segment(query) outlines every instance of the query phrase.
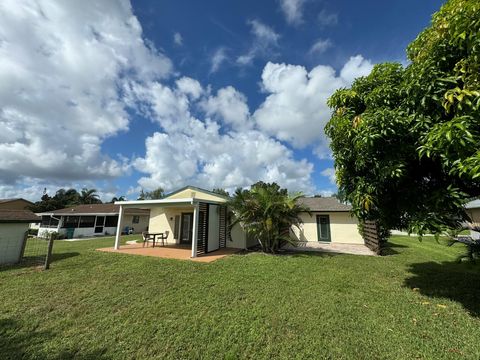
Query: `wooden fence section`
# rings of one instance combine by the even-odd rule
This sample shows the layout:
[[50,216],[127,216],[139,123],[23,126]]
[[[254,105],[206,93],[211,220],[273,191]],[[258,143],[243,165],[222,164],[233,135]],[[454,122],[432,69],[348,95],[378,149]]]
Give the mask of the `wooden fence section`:
[[366,221],[363,225],[362,235],[366,246],[371,250],[380,255],[385,241],[381,238],[377,223],[374,221]]

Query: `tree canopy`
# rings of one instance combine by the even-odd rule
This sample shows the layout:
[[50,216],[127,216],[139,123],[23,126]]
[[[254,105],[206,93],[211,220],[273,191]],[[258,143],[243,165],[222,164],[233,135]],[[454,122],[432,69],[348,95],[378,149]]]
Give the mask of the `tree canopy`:
[[463,205],[469,198],[480,196],[480,0],[450,0],[433,16],[431,24],[408,46],[407,54],[411,63],[405,67],[396,63],[385,63],[376,65],[369,76],[356,79],[350,88],[337,90],[327,102],[334,112],[325,129],[331,141],[340,196],[352,203],[354,213],[362,219],[376,220],[387,229],[402,228],[422,234],[427,231],[439,232],[446,226],[454,226],[467,217]]
[[60,188],[62,189],[57,190],[54,196],[49,196],[45,189],[40,201],[35,202],[30,208],[33,212],[42,212],[55,210],[73,206],[83,204],[93,204],[102,203],[95,189],[82,189],[80,193],[74,188],[66,189]]
[[163,188],[160,187],[156,189],[151,191],[144,191],[142,188],[139,195],[138,200],[151,200],[160,199],[164,197],[165,196]]

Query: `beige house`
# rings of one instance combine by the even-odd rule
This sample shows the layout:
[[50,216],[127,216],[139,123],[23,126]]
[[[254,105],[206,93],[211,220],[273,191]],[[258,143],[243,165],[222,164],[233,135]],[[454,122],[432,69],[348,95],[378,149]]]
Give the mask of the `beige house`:
[[364,240],[360,234],[358,228],[358,221],[351,213],[351,206],[347,204],[341,203],[334,197],[305,197],[299,199],[299,203],[310,209],[311,214],[305,213],[301,214],[301,218],[303,222],[300,228],[292,227],[292,234],[299,242],[325,242],[349,244],[364,244]]
[[473,223],[480,223],[480,200],[477,199],[466,204],[466,207],[467,213]]
[[[227,197],[202,189],[191,186],[187,186],[178,190],[159,200],[120,201],[115,203],[120,206],[120,220],[118,224],[119,228],[123,225],[125,212],[132,208],[141,208],[150,210],[149,233],[164,233],[168,231],[168,236],[165,244],[172,245],[182,245],[191,247],[191,258],[223,248],[237,248],[242,249],[248,246],[245,234],[239,225],[232,228],[231,235],[227,238],[227,211],[226,207]],[[120,248],[120,235],[118,231],[115,242],[115,250]]]
[[[62,209],[36,214],[41,216],[41,223],[39,229],[38,236],[43,237],[52,232],[57,232],[67,238],[74,238],[89,237],[107,235],[114,235],[117,231],[120,206],[113,204],[84,204]],[[118,231],[128,233],[140,233],[148,229],[149,219],[149,210],[130,208],[123,215],[123,221],[122,226]]]
[[[120,206],[120,220],[118,224],[119,228],[124,225],[124,214],[131,208],[141,208],[150,210],[149,233],[157,234],[168,232],[166,245],[182,245],[191,247],[191,257],[196,257],[223,248],[233,248],[244,249],[256,244],[255,239],[247,239],[245,233],[238,223],[227,236],[227,197],[202,189],[190,185],[170,194],[163,199],[155,200],[122,201],[114,203]],[[336,198],[303,198],[299,201],[311,209],[312,214],[305,213],[301,215],[303,223],[300,229],[292,229],[292,235],[302,242],[329,242],[353,244],[365,244],[358,231],[358,221],[350,215],[350,205],[341,204]],[[118,230],[115,242],[115,249],[119,249],[121,234]]]
[[38,217],[33,213],[27,210],[10,210],[0,209],[0,264],[5,264],[18,263],[21,259],[23,249],[27,231],[30,223],[38,221]]

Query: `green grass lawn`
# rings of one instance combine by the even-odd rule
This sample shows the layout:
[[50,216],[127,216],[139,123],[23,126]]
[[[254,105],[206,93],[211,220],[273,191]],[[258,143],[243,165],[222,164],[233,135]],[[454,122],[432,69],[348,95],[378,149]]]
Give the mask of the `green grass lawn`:
[[37,271],[30,268],[0,268],[0,359],[56,359],[71,358],[86,359],[203,358],[306,359],[480,359],[480,265],[454,262],[463,250],[462,246],[449,248],[426,237],[421,243],[416,238],[392,237],[389,257],[371,257],[347,255],[303,254],[274,256],[255,253],[231,256],[212,263],[202,263],[99,252],[94,249],[113,245],[113,238],[74,242],[57,241],[54,247],[54,260],[49,271]]

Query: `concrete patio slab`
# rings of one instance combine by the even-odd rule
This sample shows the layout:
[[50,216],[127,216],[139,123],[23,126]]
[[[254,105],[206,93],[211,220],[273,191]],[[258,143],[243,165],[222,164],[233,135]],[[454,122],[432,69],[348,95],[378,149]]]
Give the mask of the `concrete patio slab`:
[[323,252],[345,254],[362,255],[373,256],[377,256],[374,252],[362,244],[349,244],[333,243],[311,242],[300,242],[296,247],[288,245],[283,248],[292,251],[298,251],[302,252],[306,251],[317,252]]
[[143,247],[142,244],[127,244],[129,245],[124,245],[118,250],[116,250],[112,247],[96,249],[99,251],[146,256],[182,260],[188,260],[200,262],[211,262],[241,251],[240,249],[224,248],[199,256],[195,258],[191,258],[191,247],[171,246],[157,246],[154,248],[151,246],[147,247]]

